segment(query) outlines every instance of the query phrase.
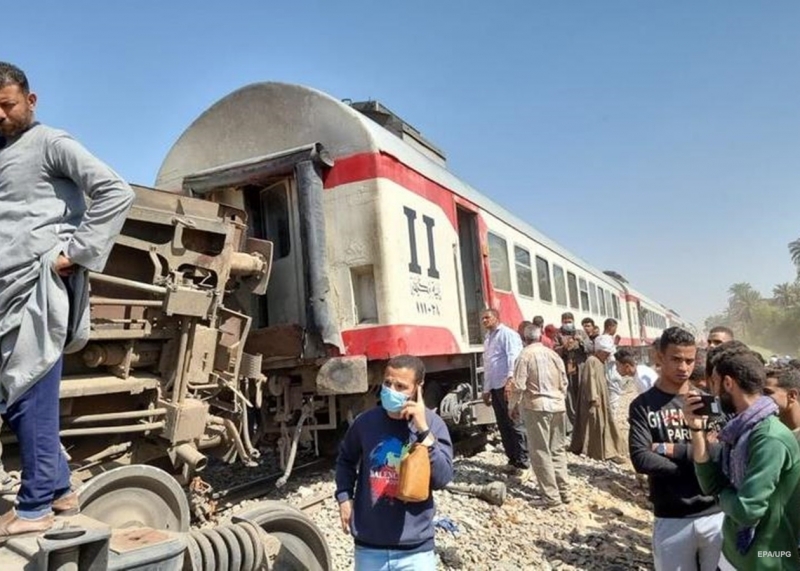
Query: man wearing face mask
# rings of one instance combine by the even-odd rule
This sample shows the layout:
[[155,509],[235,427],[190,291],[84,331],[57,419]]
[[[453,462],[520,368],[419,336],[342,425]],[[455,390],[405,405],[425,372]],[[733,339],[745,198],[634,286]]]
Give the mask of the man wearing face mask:
[[710,386],[719,399],[723,412],[735,415],[718,434],[723,449],[718,462],[710,458],[705,430],[705,418],[695,413],[702,405],[698,394],[687,396],[684,415],[692,434],[693,459],[699,483],[705,493],[716,495],[724,513],[722,555],[718,564],[720,570],[795,570],[800,568],[800,554],[798,547],[800,532],[800,448],[794,436],[777,418],[778,407],[771,398],[762,394],[765,383],[765,368],[752,352],[735,349],[715,354]]
[[428,447],[431,466],[430,490],[442,489],[453,479],[453,450],[450,436],[444,421],[432,411],[426,408],[422,397],[425,369],[421,359],[408,355],[391,358],[386,365],[381,393],[381,405],[360,414],[349,428],[342,442],[336,464],[336,498],[339,504],[343,532],[352,534],[355,544],[355,571],[384,571],[406,569],[433,571],[436,567],[434,548],[434,504],[432,492],[423,502],[408,503],[397,499],[400,463],[414,442]]
[[[571,436],[573,427],[576,421],[576,409],[579,397],[580,372],[588,356],[592,354],[592,341],[583,330],[576,330],[574,316],[571,312],[564,312],[561,318],[562,323],[554,350],[564,361],[568,382],[566,405],[567,417],[566,435]],[[589,319],[593,328],[594,322]]]

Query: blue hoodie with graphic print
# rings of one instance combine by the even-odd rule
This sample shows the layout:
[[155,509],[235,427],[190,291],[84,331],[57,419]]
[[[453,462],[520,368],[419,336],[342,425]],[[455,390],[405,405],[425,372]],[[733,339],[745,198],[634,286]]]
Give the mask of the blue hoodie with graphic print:
[[[349,499],[354,500],[351,532],[357,545],[372,548],[402,549],[411,552],[432,550],[434,543],[434,503],[432,493],[426,501],[407,503],[396,498],[399,481],[399,469],[402,458],[417,440],[417,434],[410,421],[392,419],[380,405],[359,415],[348,430],[341,444],[336,466],[336,498],[339,504]],[[442,489],[453,479],[453,449],[449,433],[443,420],[431,410],[426,409],[427,424],[436,441],[429,449],[431,465],[431,489]]]

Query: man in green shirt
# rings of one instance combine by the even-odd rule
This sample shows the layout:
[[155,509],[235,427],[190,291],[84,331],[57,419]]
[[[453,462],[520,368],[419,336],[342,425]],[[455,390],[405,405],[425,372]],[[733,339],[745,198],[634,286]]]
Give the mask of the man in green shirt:
[[743,571],[800,570],[800,554],[797,549],[800,536],[800,448],[794,436],[777,418],[778,407],[772,399],[763,395],[766,370],[750,351],[730,350],[715,355],[710,383],[712,391],[718,396],[722,412],[735,415],[718,435],[724,447],[718,461],[709,458],[705,429],[705,417],[696,415],[696,411],[704,406],[697,392],[687,398],[684,416],[692,434],[693,457],[698,481],[704,493],[717,495],[724,514],[722,556],[718,567],[723,571],[734,570]]

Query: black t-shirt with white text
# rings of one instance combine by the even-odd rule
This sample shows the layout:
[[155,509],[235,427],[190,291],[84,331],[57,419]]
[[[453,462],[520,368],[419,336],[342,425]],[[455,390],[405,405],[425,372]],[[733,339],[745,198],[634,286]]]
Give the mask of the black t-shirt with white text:
[[[691,432],[686,424],[683,414],[684,396],[667,393],[654,386],[637,397],[631,404],[629,410],[629,449],[631,460],[636,471],[649,476],[650,497],[656,517],[674,518],[693,517],[718,513],[720,509],[714,497],[703,495],[695,474],[691,445]],[[669,443],[673,445],[673,452],[670,458],[652,451],[653,443]],[[707,428],[711,431],[718,431],[724,423],[726,417],[719,415],[710,417]],[[710,446],[710,452],[718,453],[719,446]]]

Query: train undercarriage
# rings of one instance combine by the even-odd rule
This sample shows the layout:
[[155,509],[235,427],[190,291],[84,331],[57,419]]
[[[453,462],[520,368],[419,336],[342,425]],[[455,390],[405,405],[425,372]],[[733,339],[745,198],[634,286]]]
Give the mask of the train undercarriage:
[[[212,520],[213,505],[200,478],[211,456],[228,463],[256,464],[263,449],[277,450],[282,473],[274,485],[286,485],[302,448],[311,448],[316,456],[334,453],[342,431],[358,412],[374,405],[383,362],[332,355],[322,336],[295,325],[262,326],[257,317],[270,279],[273,243],[252,236],[247,211],[209,200],[135,187],[136,199],[103,274],[90,273],[91,341],[79,352],[65,356],[61,395],[61,438],[81,500],[82,515],[64,528],[39,537],[10,540],[0,551],[0,567],[12,569],[26,559],[44,569],[133,569],[151,555],[171,565],[183,557],[185,569],[226,569],[254,569],[271,557],[286,569],[329,568],[329,554],[319,530],[302,514],[274,501],[207,534],[190,532],[189,519]],[[425,401],[456,428],[492,422],[476,411],[486,410],[474,399],[480,370],[475,355],[431,359]],[[6,470],[19,469],[15,436],[6,428],[0,435]]]

